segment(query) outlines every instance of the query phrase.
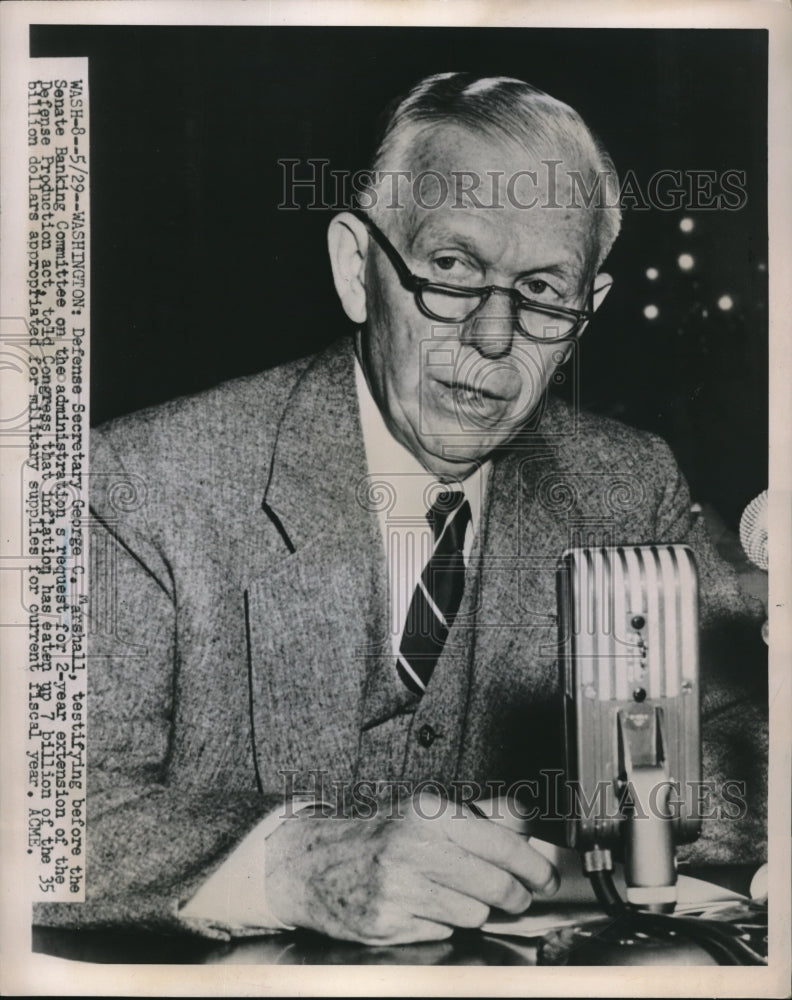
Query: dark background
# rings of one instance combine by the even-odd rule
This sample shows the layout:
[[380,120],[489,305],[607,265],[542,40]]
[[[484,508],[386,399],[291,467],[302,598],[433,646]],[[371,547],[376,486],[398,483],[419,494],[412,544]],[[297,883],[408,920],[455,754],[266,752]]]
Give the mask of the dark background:
[[[623,230],[606,266],[617,282],[583,340],[579,370],[583,404],[661,434],[670,442],[698,500],[710,503],[733,528],[745,503],[767,486],[767,377],[766,32],[710,30],[119,27],[114,26],[32,26],[31,55],[90,57],[92,245],[92,419],[96,422],[314,351],[349,328],[332,288],[325,248],[326,211],[281,211],[282,158],[328,158],[331,170],[366,168],[378,118],[387,102],[426,73],[460,69],[521,77],[575,106],[609,149],[621,175],[631,169],[643,184],[659,169],[746,171],[747,203],[740,211],[626,211]],[[676,264],[680,252],[693,254],[695,267],[684,272]],[[659,307],[656,320],[643,316],[647,303]],[[729,311],[716,305],[725,293],[734,301]],[[683,216],[695,222],[691,233],[679,230]],[[654,282],[645,275],[650,266],[661,272]]]

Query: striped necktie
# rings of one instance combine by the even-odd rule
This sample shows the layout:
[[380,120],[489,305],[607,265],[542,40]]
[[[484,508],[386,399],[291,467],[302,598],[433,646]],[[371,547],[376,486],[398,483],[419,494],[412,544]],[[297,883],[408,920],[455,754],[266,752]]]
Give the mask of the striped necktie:
[[420,696],[426,689],[460,605],[464,589],[464,576],[465,568],[463,552],[466,528],[471,518],[470,506],[461,491],[444,490],[437,498],[426,515],[434,534],[434,550],[419,579],[408,610],[397,659],[397,672],[408,689]]

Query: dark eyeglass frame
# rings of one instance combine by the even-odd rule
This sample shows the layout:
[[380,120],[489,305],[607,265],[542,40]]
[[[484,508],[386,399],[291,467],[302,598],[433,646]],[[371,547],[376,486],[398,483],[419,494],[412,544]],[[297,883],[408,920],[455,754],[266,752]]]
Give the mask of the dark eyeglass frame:
[[[593,286],[588,295],[588,308],[580,310],[538,302],[525,296],[515,289],[497,285],[479,286],[463,286],[440,283],[413,274],[402,257],[381,229],[361,210],[355,209],[351,213],[365,224],[369,232],[391,262],[404,288],[414,294],[419,310],[429,318],[446,323],[468,322],[485,304],[496,291],[509,297],[513,315],[522,334],[536,343],[557,343],[573,339],[578,336],[584,323],[593,317]],[[426,290],[455,293],[461,297],[481,297],[481,302],[462,319],[444,316],[434,312],[426,306],[423,296]],[[523,326],[521,312],[522,308],[553,317],[573,320],[573,327],[568,332],[556,337],[537,337]]]

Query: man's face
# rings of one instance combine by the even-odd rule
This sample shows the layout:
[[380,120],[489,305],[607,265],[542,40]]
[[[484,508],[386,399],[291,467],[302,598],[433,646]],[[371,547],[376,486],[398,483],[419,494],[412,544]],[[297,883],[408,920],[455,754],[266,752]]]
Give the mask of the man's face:
[[[564,343],[533,343],[516,327],[508,297],[495,293],[471,320],[448,324],[423,315],[412,293],[403,287],[390,261],[371,239],[366,262],[366,322],[362,340],[362,359],[372,391],[392,433],[433,473],[446,477],[464,476],[495,448],[509,440],[532,414],[557,366],[564,360]],[[548,207],[546,165],[526,163],[526,154],[510,147],[495,149],[493,143],[453,126],[437,130],[421,147],[414,170],[435,170],[447,177],[451,194],[438,208],[389,208],[381,214],[382,227],[415,275],[446,284],[514,287],[530,298],[547,304],[580,309],[585,308],[595,248],[590,214],[582,208]],[[452,171],[473,171],[484,180],[492,170],[504,171],[498,208],[484,186],[478,192],[480,204],[455,207]],[[511,205],[506,195],[505,180],[525,169],[536,170],[537,181],[516,187]],[[562,183],[555,194],[555,204],[567,205]],[[533,209],[520,208],[514,201],[529,202],[533,196],[538,199]],[[436,200],[427,187],[424,202]]]

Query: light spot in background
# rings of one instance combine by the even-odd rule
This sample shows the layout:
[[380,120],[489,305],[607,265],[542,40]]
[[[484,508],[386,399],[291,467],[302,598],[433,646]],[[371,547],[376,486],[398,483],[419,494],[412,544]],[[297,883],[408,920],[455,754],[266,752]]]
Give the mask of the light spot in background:
[[693,268],[695,262],[693,256],[687,253],[683,253],[678,258],[678,266],[683,270],[689,270]]
[[680,220],[679,227],[682,232],[691,232],[694,228],[695,224],[692,218],[686,217]]
[[722,296],[718,299],[717,304],[720,309],[725,311],[729,310],[733,307],[734,303],[732,298],[728,294]]
[[648,304],[650,305],[645,306],[643,312],[644,315],[647,319],[652,320],[656,319],[659,315],[659,310],[657,306],[653,304]]
[[651,267],[646,270],[646,277],[650,280],[656,280],[659,276],[659,272],[657,268]]

